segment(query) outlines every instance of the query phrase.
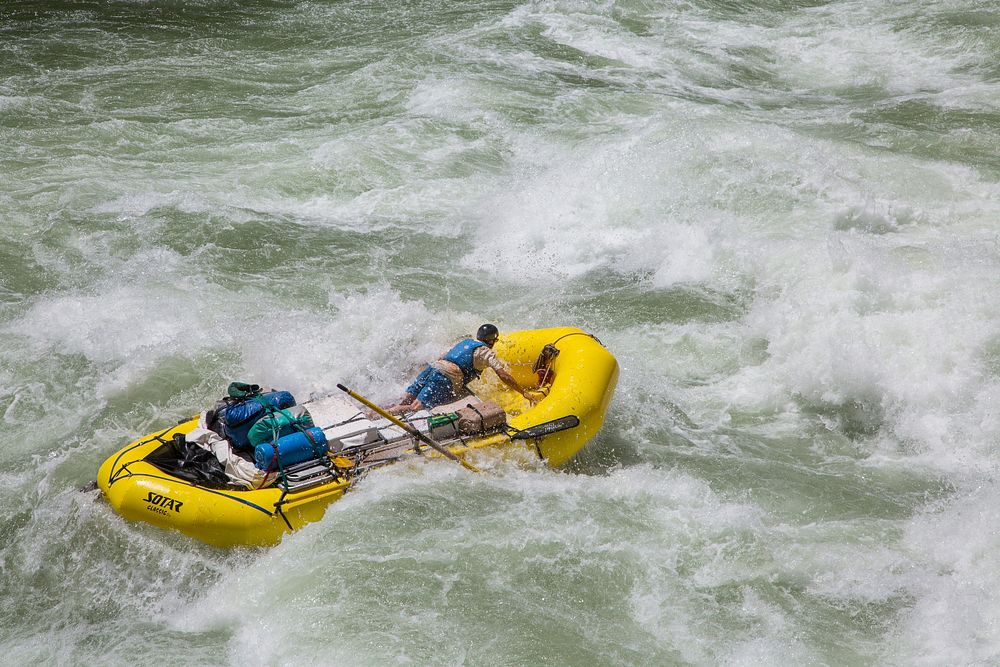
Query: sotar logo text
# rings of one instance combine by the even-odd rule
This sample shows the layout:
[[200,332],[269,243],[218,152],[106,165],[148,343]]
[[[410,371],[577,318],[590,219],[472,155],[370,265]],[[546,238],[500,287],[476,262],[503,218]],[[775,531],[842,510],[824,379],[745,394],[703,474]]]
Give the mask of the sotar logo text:
[[183,502],[158,494],[152,492],[148,492],[147,496],[143,501],[149,504],[147,508],[154,511],[158,511],[157,508],[170,509],[179,513],[183,504]]

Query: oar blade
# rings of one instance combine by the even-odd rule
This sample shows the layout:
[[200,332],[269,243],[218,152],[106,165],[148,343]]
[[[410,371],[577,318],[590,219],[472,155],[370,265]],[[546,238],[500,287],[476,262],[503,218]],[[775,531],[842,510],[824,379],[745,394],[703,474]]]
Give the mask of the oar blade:
[[511,440],[527,439],[531,439],[540,437],[579,426],[580,421],[578,417],[574,415],[567,415],[567,416],[518,431],[511,436]]

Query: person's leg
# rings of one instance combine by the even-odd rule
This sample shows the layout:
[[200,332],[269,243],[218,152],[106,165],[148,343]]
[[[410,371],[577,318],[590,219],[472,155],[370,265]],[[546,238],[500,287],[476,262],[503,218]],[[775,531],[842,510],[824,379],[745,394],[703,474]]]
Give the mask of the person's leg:
[[412,404],[414,410],[427,409],[453,401],[456,397],[452,382],[449,377],[433,368],[419,394],[417,394],[416,399]]
[[406,389],[404,395],[397,403],[385,408],[390,414],[400,414],[420,409],[419,407],[415,408],[410,407],[415,401],[417,397],[424,388],[431,374],[432,368],[428,365]]
[[404,401],[384,409],[389,413],[395,415],[401,415],[407,413],[414,412],[422,409],[422,405],[419,399],[414,399],[408,402]]

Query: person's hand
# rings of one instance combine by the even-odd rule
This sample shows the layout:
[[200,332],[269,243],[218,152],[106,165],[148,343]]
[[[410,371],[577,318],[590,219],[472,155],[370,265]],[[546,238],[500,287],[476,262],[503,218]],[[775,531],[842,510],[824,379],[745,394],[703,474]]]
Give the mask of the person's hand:
[[526,389],[522,391],[522,396],[526,399],[533,404],[539,402],[543,397],[544,399],[544,394],[535,390]]

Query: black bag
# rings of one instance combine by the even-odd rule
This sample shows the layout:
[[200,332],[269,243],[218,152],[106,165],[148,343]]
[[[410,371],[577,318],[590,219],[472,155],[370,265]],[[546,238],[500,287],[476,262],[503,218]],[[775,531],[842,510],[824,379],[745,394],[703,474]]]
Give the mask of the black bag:
[[187,442],[184,434],[176,433],[172,440],[165,443],[146,456],[145,460],[162,471],[173,476],[207,488],[230,488],[231,484],[223,466],[212,452],[207,451],[199,445]]

